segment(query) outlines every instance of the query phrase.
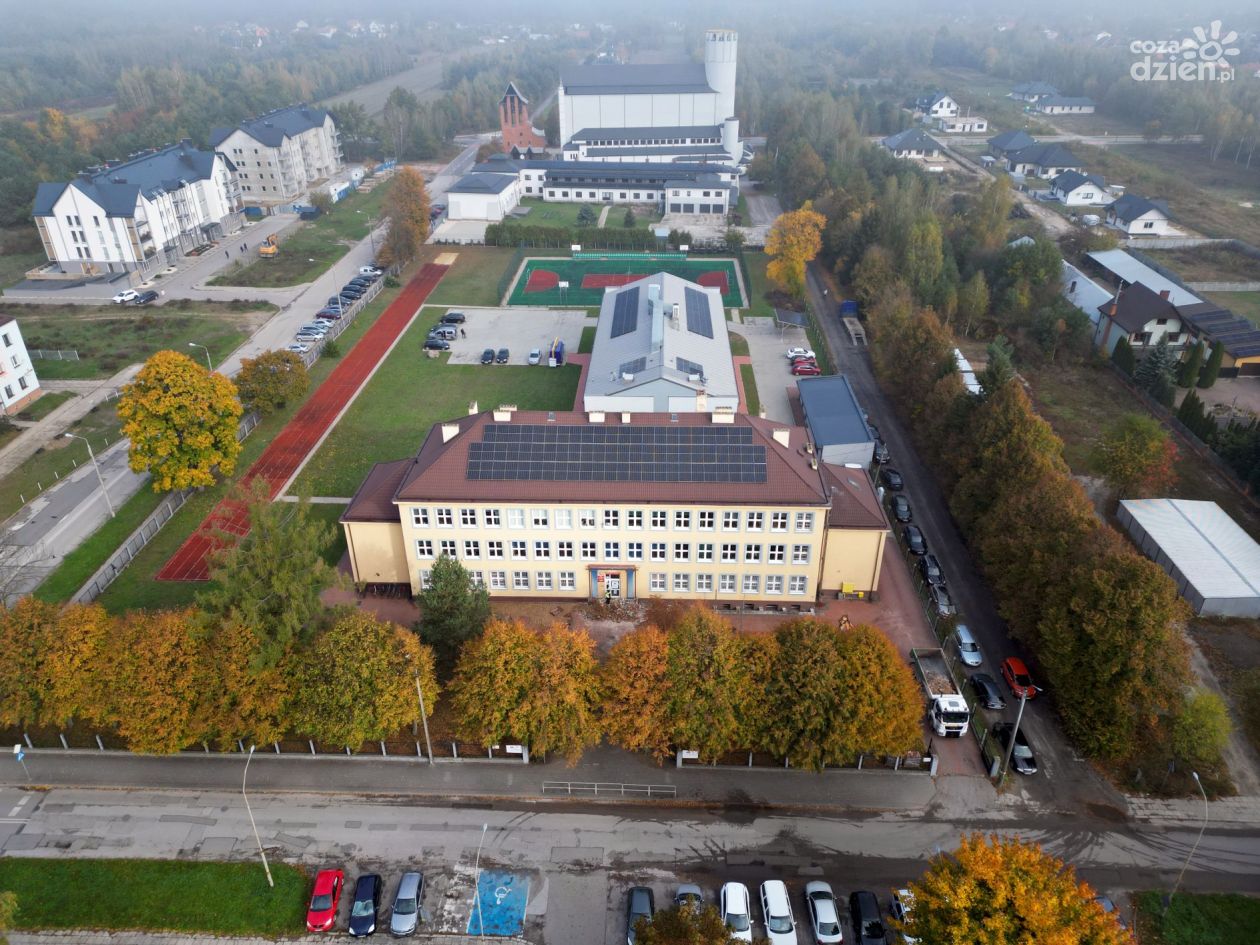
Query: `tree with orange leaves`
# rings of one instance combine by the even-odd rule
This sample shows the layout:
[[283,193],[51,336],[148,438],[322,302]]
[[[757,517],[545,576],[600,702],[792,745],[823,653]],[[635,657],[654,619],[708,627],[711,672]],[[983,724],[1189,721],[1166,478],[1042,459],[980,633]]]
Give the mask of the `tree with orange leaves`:
[[1148,415],[1126,414],[1113,424],[1097,445],[1091,458],[1093,463],[1120,498],[1138,499],[1156,497],[1165,493],[1175,484],[1177,477],[1175,467],[1178,451],[1168,433],[1158,421]]
[[604,693],[603,724],[610,741],[628,751],[649,751],[658,761],[670,753],[668,725],[667,635],[654,625],[645,625],[625,635],[615,643],[602,669]]
[[1076,879],[1073,869],[1060,860],[1045,853],[1039,845],[1014,838],[965,834],[957,851],[936,856],[920,880],[909,885],[913,900],[907,921],[892,924],[911,938],[941,945],[1014,945],[1035,942],[1045,945],[1132,945],[1127,932],[1121,929],[1115,916],[1104,912],[1094,898],[1094,890]]
[[384,242],[378,254],[378,260],[385,265],[403,265],[412,259],[429,234],[429,214],[430,204],[425,183],[421,174],[413,168],[403,167],[389,184],[390,189],[386,204],[385,213],[389,226]]
[[800,209],[780,215],[772,226],[766,242],[765,251],[771,257],[766,270],[768,279],[796,299],[804,295],[806,265],[817,256],[822,246],[822,232],[827,222],[825,216],[813,210],[812,201],[806,201]]

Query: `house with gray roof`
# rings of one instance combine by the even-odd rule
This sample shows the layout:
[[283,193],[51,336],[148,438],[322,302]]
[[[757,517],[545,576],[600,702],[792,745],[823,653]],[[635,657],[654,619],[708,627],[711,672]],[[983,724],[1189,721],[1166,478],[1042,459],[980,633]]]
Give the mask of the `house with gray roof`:
[[1130,236],[1163,236],[1171,233],[1170,220],[1167,204],[1161,200],[1154,200],[1132,193],[1126,193],[1111,204],[1107,209],[1106,224]]
[[1037,112],[1048,115],[1068,115],[1093,114],[1096,109],[1096,103],[1088,97],[1073,97],[1058,95],[1046,95],[1036,101],[1033,107]]
[[198,248],[240,230],[243,220],[233,163],[220,152],[196,149],[186,140],[174,145],[139,153],[122,162],[88,168],[69,182],[42,182],[36,190],[33,217],[50,264],[36,275],[40,278],[94,277],[136,272],[142,281]]
[[1086,174],[1076,170],[1068,170],[1056,176],[1051,183],[1050,195],[1066,206],[1100,206],[1112,201],[1111,194],[1107,191],[1104,179],[1098,175]]
[[667,413],[737,411],[740,399],[720,291],[665,273],[658,273],[620,287],[607,289],[602,302],[593,349],[583,392],[583,410],[616,413]]
[[229,157],[236,166],[243,199],[248,204],[271,204],[291,202],[301,198],[311,186],[332,178],[343,166],[339,136],[332,116],[326,110],[303,104],[298,104],[270,112],[248,120],[233,128],[216,128],[211,132],[210,145]]
[[1013,130],[1000,133],[987,140],[989,154],[998,159],[1004,161],[1012,154],[1037,143],[1033,137],[1023,130]]
[[813,443],[823,462],[841,465],[853,463],[865,469],[873,462],[875,437],[865,418],[865,414],[847,377],[843,375],[797,378],[797,384],[802,414]]
[[447,190],[447,218],[454,221],[472,220],[494,222],[500,221],[518,206],[521,194],[518,177],[514,174],[488,173],[474,171],[459,180]]
[[895,157],[902,159],[935,160],[941,157],[942,145],[920,128],[912,128],[884,138],[880,144]]
[[1067,148],[1056,143],[1038,143],[1010,153],[1006,159],[1008,171],[1013,175],[1023,177],[1032,176],[1049,180],[1068,170],[1080,170],[1084,164]]
[[1021,83],[1014,86],[1008,94],[1010,98],[1023,102],[1034,103],[1049,96],[1058,96],[1059,92],[1056,87],[1044,82],[1033,81]]

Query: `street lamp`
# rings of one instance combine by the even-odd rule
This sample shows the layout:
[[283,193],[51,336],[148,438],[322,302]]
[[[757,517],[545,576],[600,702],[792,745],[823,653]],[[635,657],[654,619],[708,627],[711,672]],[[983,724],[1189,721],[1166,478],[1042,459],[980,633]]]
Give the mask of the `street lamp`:
[[999,787],[1006,776],[1016,742],[1029,692],[1042,692],[1041,688],[1031,684],[1022,687],[1020,702],[1016,720],[1013,727],[998,779]]
[[269,886],[274,887],[274,883],[256,825],[252,810],[246,791],[246,782],[249,764],[252,759],[255,750],[255,746],[251,744],[248,754],[242,781],[242,794],[262,861]]
[[420,675],[418,670],[414,673],[414,678],[421,719],[423,723],[425,737],[427,757],[431,767],[434,761],[427,721],[427,716],[421,688]]
[[98,464],[96,460],[89,440],[85,437],[68,432],[62,434],[63,438],[71,438],[80,439],[86,444],[90,459],[96,474],[98,481],[106,502],[111,518],[115,517],[115,511],[110,498]]
[[1209,804],[1207,796],[1199,775],[1196,771],[1192,771],[1192,776],[1204,800],[1204,818],[1197,838],[1182,867],[1173,889],[1165,901],[1165,911],[1171,905],[1172,899],[1178,890],[1185,872],[1191,860],[1195,854],[1204,834],[1208,822],[1209,812]]
[[484,925],[482,914],[481,901],[479,883],[480,874],[479,869],[479,859],[482,846],[489,824],[483,823],[481,835],[476,853],[475,864],[475,876],[474,893],[478,917],[479,937],[484,939]]
[[206,358],[208,370],[213,371],[213,367],[211,363],[210,351],[206,346],[193,342],[188,342],[189,347],[199,348],[204,351]]

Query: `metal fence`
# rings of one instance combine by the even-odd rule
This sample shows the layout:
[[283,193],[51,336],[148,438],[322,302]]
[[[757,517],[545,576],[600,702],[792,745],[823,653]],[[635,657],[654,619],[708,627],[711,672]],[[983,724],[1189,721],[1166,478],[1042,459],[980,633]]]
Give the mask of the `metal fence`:
[[330,326],[324,338],[312,344],[310,350],[300,355],[308,370],[321,355],[326,344],[338,338],[364,309],[384,288],[385,278],[379,278],[372,284],[362,298],[342,307],[342,316]]
[[79,361],[80,357],[78,351],[74,349],[65,350],[53,349],[46,349],[28,348],[28,355],[33,359],[72,361]]
[[569,796],[594,797],[643,797],[647,798],[668,797],[676,797],[677,789],[672,785],[633,784],[610,782],[543,781],[543,794],[561,794]]

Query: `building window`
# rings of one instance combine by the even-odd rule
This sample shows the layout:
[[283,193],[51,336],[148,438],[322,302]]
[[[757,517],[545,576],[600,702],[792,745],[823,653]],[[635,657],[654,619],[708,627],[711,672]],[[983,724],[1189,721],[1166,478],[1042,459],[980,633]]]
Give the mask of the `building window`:
[[675,573],[673,577],[673,589],[675,593],[688,593],[690,590],[690,575],[686,573]]
[[805,564],[809,563],[810,555],[810,546],[807,544],[793,544],[792,561],[793,564]]
[[607,529],[615,529],[619,527],[619,512],[615,509],[605,509],[603,512],[603,527]]
[[650,560],[655,561],[666,561],[666,544],[663,542],[653,542],[650,546]]
[[771,526],[770,530],[773,532],[786,532],[788,527],[788,512],[773,512],[771,515]]
[[520,529],[524,527],[524,510],[517,508],[508,509],[508,527],[512,529]]
[[674,512],[674,530],[689,530],[691,527],[691,511],[679,510]]
[[781,564],[785,562],[786,545],[782,544],[772,544],[768,546],[767,562],[774,564]]
[[604,542],[604,559],[614,561],[620,559],[620,542]]
[[535,585],[537,590],[544,591],[551,591],[553,586],[552,574],[549,572],[537,572],[535,576]]
[[690,560],[690,543],[675,543],[673,550],[673,557],[675,561],[685,562]]
[[436,522],[439,527],[453,527],[453,516],[452,509],[448,508],[438,508],[436,511]]
[[480,557],[480,545],[479,541],[473,540],[465,540],[463,544],[465,558],[475,559]]
[[724,543],[721,547],[721,561],[725,563],[735,563],[738,559],[738,545],[733,543]]
[[742,588],[744,594],[755,594],[759,592],[759,576],[752,574],[745,574],[743,577]]
[[550,541],[534,541],[534,556],[538,559],[550,559]]
[[513,590],[529,590],[529,572],[525,571],[513,571]]
[[765,583],[765,592],[768,594],[781,594],[783,591],[783,577],[780,575],[767,575]]
[[746,530],[751,531],[762,531],[764,524],[764,512],[748,512],[746,515]]
[[545,509],[532,509],[532,527],[537,528],[548,528],[548,511]]
[[573,591],[576,587],[576,577],[575,572],[567,571],[559,572],[559,589],[562,591]]
[[561,559],[572,560],[574,556],[574,546],[572,541],[559,541],[557,544],[557,557]]
[[713,576],[710,574],[696,574],[696,591],[703,593],[711,593],[713,589]]
[[490,527],[497,528],[501,526],[501,512],[497,509],[486,509],[483,514],[484,516],[484,523],[486,527]]
[[583,529],[594,529],[596,526],[596,519],[594,510],[589,509],[579,511],[578,519],[579,527]]
[[789,593],[794,594],[805,594],[807,587],[807,577],[800,575],[789,577]]
[[643,512],[640,510],[631,510],[627,512],[627,527],[631,529],[642,529],[643,525]]
[[479,570],[473,570],[468,572],[471,580],[476,587],[484,587],[485,585],[483,572]]
[[737,511],[723,511],[722,528],[725,531],[737,531],[739,528],[739,521],[740,513]]
[[800,532],[812,532],[814,525],[814,513],[810,512],[797,512],[795,520],[795,531]]
[[427,527],[429,524],[429,516],[427,508],[417,507],[413,507],[411,511],[412,515],[412,521],[413,527]]
[[595,560],[597,553],[597,546],[595,541],[582,541],[580,550],[582,560]]
[[416,556],[421,559],[434,558],[433,547],[433,541],[426,539],[418,539],[415,544],[416,546]]
[[556,509],[555,514],[556,528],[567,530],[572,528],[572,512],[568,509]]
[[518,560],[527,558],[527,542],[523,540],[512,540],[510,544],[511,552],[511,557]]
[[734,593],[736,588],[736,575],[732,574],[723,574],[719,576],[719,593]]
[[651,573],[650,578],[650,590],[653,592],[665,592],[667,588],[666,573]]
[[643,556],[643,542],[627,542],[627,560],[642,560]]
[[440,545],[440,554],[445,557],[455,558],[457,554],[457,544],[455,540],[441,540]]
[[422,570],[419,572],[420,584],[421,590],[427,591],[431,586],[431,571],[427,570]]
[[651,513],[651,527],[655,530],[664,530],[667,526],[667,513],[663,510],[656,510]]
[[760,544],[747,544],[745,547],[745,553],[744,557],[745,563],[760,563],[762,548]]
[[466,527],[475,527],[477,523],[477,519],[476,510],[472,508],[461,508],[460,512],[461,526]]
[[697,561],[704,562],[713,562],[714,546],[712,543],[701,543],[697,545]]
[[493,559],[502,559],[504,556],[504,549],[503,542],[499,540],[491,540],[487,542],[487,557]]
[[700,511],[698,514],[698,528],[702,531],[713,531],[715,526],[715,511]]
[[505,590],[507,586],[506,579],[506,572],[501,570],[492,570],[490,573],[490,588],[493,590]]

